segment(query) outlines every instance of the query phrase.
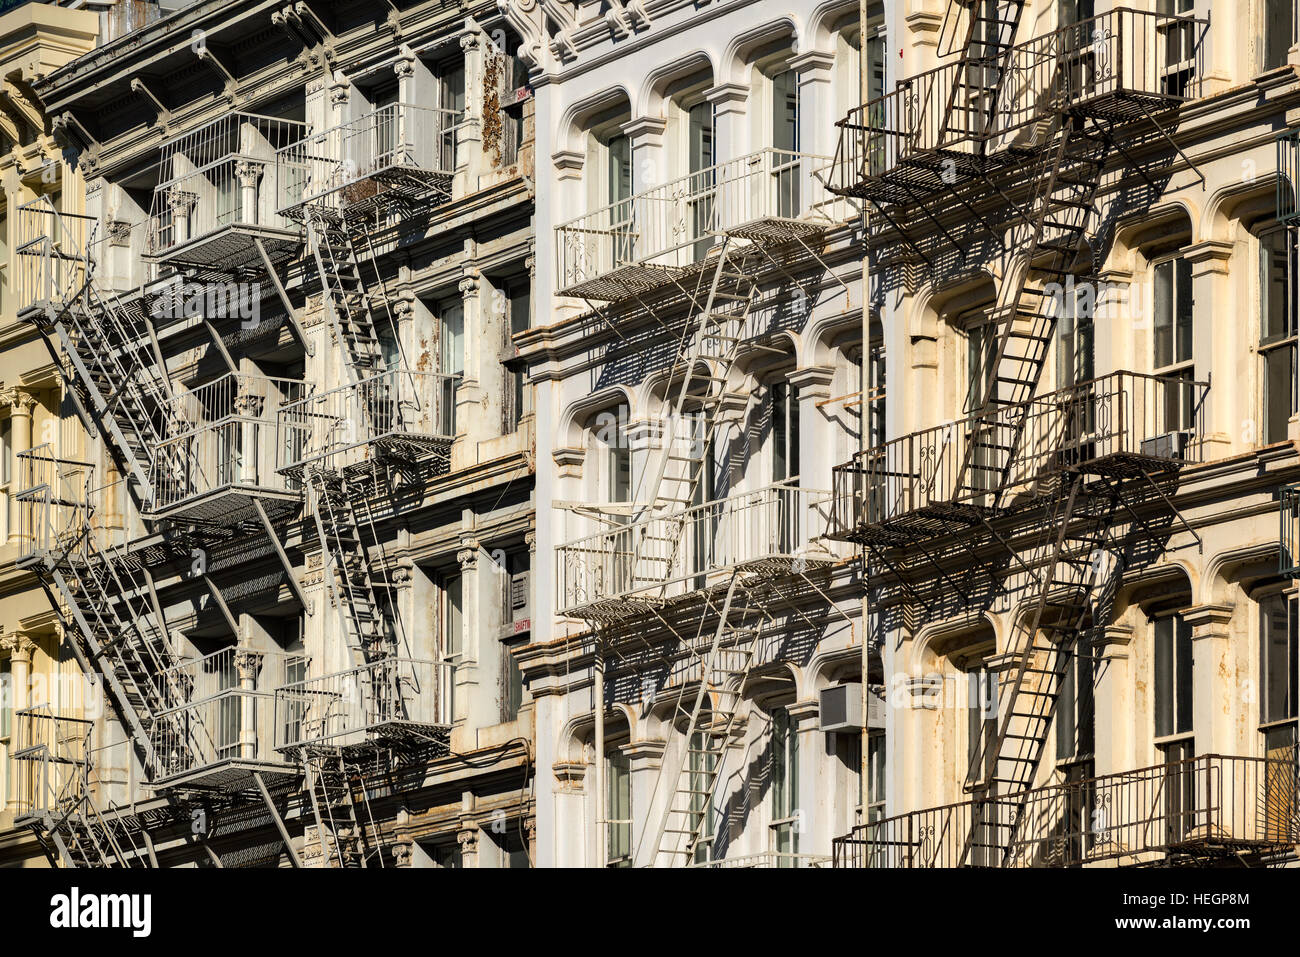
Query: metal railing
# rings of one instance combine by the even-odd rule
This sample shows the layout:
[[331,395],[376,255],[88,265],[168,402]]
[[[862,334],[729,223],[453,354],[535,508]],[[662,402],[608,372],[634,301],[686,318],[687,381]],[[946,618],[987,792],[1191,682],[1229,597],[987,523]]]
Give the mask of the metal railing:
[[48,707],[15,711],[15,734],[10,766],[14,776],[11,792],[17,804],[16,820],[59,815],[83,799],[88,787],[90,744],[94,723],[90,720],[55,715]]
[[832,857],[824,855],[804,854],[773,851],[767,851],[751,854],[693,863],[689,866],[695,868],[728,869],[805,868],[827,868],[832,866]]
[[91,248],[97,245],[98,221],[89,215],[58,212],[47,195],[17,207],[15,215],[14,267],[17,273],[14,284],[18,312],[46,303],[60,304],[90,279],[92,272]]
[[274,749],[274,689],[285,684],[287,654],[232,646],[199,658],[183,660],[160,674],[157,680],[183,690],[183,702],[161,714],[150,734],[158,759],[161,778],[194,771],[231,760],[271,762],[280,760]]
[[167,402],[167,421],[177,423],[184,430],[161,443],[153,462],[154,512],[162,513],[184,505],[187,501],[227,490],[258,492],[294,492],[297,484],[278,472],[282,456],[278,414],[284,406],[309,398],[315,387],[312,383],[233,372],[199,386],[174,393]]
[[338,211],[373,196],[377,190],[376,180],[393,171],[428,174],[429,181],[448,180],[455,173],[458,132],[464,118],[460,112],[405,103],[386,105],[348,122],[305,137],[276,151],[276,206],[281,215],[294,215],[306,204],[316,204]]
[[[829,181],[832,192],[854,196],[866,180],[885,176],[909,160],[939,150],[974,154],[981,142],[1013,137],[1049,114],[1066,110],[1113,110],[1127,120],[1143,116],[1143,109],[1199,98],[1204,71],[1202,39],[1209,20],[1118,8],[1013,46],[1004,62],[954,62],[898,82],[893,90],[850,111],[838,124],[841,133]],[[1004,69],[997,100],[991,111],[979,98],[996,85]],[[960,95],[947,110],[955,86]]]
[[1210,755],[1177,762],[1036,789],[1017,795],[983,798],[908,813],[861,825],[833,842],[835,867],[936,868],[967,866],[1008,867],[1065,867],[1110,860],[1147,864],[1163,856],[1184,858],[1253,851],[1264,853],[1291,851],[1300,837],[1296,760]]
[[56,457],[48,443],[16,454],[19,473],[14,497],[18,503],[20,552],[18,563],[24,565],[41,556],[57,553],[70,544],[88,522],[94,506],[94,466],[90,463]]
[[556,228],[558,283],[562,292],[627,267],[653,270],[680,269],[705,261],[716,235],[764,220],[812,220],[832,225],[850,217],[850,206],[829,193],[817,174],[830,162],[826,157],[768,148],[675,179],[587,213]]
[[450,444],[456,433],[456,392],[462,377],[432,373],[392,370],[322,393],[317,393],[286,404],[278,411],[280,470],[300,470],[305,464],[340,454],[359,447],[388,440]]
[[828,516],[830,492],[780,484],[749,492],[741,492],[691,508],[622,525],[556,546],[558,605],[568,613],[610,601],[664,599],[686,594],[713,582],[711,576],[745,564],[777,559],[829,558],[829,554],[816,551],[814,542]]
[[453,663],[390,657],[351,669],[284,685],[274,691],[274,722],[275,748],[283,752],[315,747],[346,747],[382,737],[387,733],[400,734],[400,727],[410,727],[419,735],[422,729],[449,727],[452,723]]
[[296,230],[297,224],[279,214],[276,201],[275,163],[277,152],[301,140],[309,127],[303,123],[237,111],[175,138],[162,146],[164,179],[156,186],[149,223],[147,252],[158,257],[232,227],[253,226]]
[[[884,526],[915,513],[954,506],[993,507],[1005,490],[1019,488],[1065,470],[1100,471],[1120,457],[1139,459],[1153,470],[1200,461],[1208,384],[1187,378],[1120,371],[1014,405],[909,434],[856,454],[851,461],[835,468],[832,534],[842,538],[865,526]],[[998,466],[999,474],[969,467],[973,465]]]

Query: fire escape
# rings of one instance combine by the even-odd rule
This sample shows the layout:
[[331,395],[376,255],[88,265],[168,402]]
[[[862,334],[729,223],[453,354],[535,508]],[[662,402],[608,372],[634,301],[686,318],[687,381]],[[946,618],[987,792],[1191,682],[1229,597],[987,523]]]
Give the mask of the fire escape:
[[[301,135],[301,124],[247,114],[232,114],[164,143],[161,180],[146,228],[147,255],[162,279],[125,294],[113,290],[114,244],[91,218],[60,213],[44,198],[19,210],[22,316],[42,331],[89,438],[100,436],[120,478],[95,481],[93,465],[61,459],[45,446],[25,454],[22,489],[28,548],[21,563],[37,570],[55,606],[65,614],[72,646],[86,675],[101,676],[150,786],[178,816],[194,798],[230,807],[262,799],[284,835],[267,783],[292,781],[294,770],[272,754],[271,708],[257,703],[281,677],[263,665],[268,653],[245,654],[236,668],[234,647],[215,659],[181,656],[169,627],[155,580],[159,571],[201,581],[233,636],[239,625],[207,566],[263,534],[282,564],[290,591],[303,600],[276,526],[296,511],[301,493],[277,473],[276,410],[311,391],[300,382],[246,374],[236,365],[216,324],[254,297],[263,279],[279,290],[292,326],[297,322],[274,270],[296,246],[296,227],[262,212],[276,149]],[[158,341],[160,325],[197,316],[228,373],[191,389],[173,383]],[[84,827],[85,813],[36,819],[35,829],[53,836],[66,864],[122,858],[107,846],[92,854],[68,850],[110,830]],[[112,826],[138,833],[146,822],[118,809]],[[75,803],[85,809],[95,800],[84,787]],[[217,673],[229,679],[214,687]]]
[[[739,703],[752,670],[763,667],[775,606],[785,604],[799,584],[818,590],[813,577],[835,557],[817,537],[830,494],[802,487],[794,479],[708,501],[717,444],[750,414],[753,395],[732,375],[743,349],[767,349],[755,314],[764,304],[761,283],[777,275],[803,289],[812,263],[819,263],[828,232],[848,218],[849,205],[830,196],[815,174],[828,160],[779,149],[766,149],[692,173],[611,204],[557,227],[559,294],[586,300],[588,318],[614,332],[612,351],[661,347],[670,378],[664,398],[666,413],[632,502],[607,506],[574,504],[571,523],[588,531],[556,547],[559,614],[589,623],[597,659],[597,699],[604,699],[607,662],[616,681],[662,668],[662,686],[681,745],[666,754],[654,788],[663,810],[646,817],[628,850],[633,863],[665,867],[712,860],[712,836],[706,833],[727,768],[727,755],[745,740]],[[630,342],[624,332],[649,321],[657,346]],[[596,700],[596,724],[603,730],[605,700]],[[670,638],[649,643],[647,634],[656,630]]]
[[276,745],[282,753],[297,754],[306,770],[306,788],[327,864],[360,868],[377,859],[377,835],[367,799],[367,781],[388,774],[403,752],[447,748],[451,671],[445,664],[411,657],[396,609],[396,580],[378,528],[383,512],[394,513],[403,488],[449,469],[458,378],[415,370],[405,359],[375,237],[396,222],[449,201],[456,162],[457,114],[398,102],[295,142],[278,153],[281,214],[301,224],[328,328],[338,345],[344,386],[285,405],[279,417],[289,454],[282,471],[303,485],[321,549],[329,591],[352,668],[277,690],[275,708],[290,731]]
[[[1119,371],[1046,394],[1040,387],[1058,321],[1078,286],[1102,287],[1095,272],[1104,257],[1097,202],[1103,179],[1136,180],[1159,192],[1149,170],[1133,153],[1145,143],[1178,150],[1171,136],[1183,104],[1199,95],[1201,20],[1117,9],[1019,43],[1023,1],[952,3],[942,31],[951,62],[908,79],[843,119],[832,191],[864,200],[869,208],[868,255],[881,275],[942,279],[994,261],[1002,278],[988,313],[993,331],[980,355],[965,418],[867,448],[835,471],[836,536],[858,543],[876,601],[890,594],[924,607],[942,589],[974,606],[1004,596],[1023,608],[1005,648],[992,728],[978,740],[964,786],[970,799],[948,808],[863,824],[837,843],[837,859],[875,866],[1030,866],[1107,857],[1102,834],[1071,830],[1071,818],[1115,783],[1095,781],[1048,801],[1035,785],[1063,686],[1076,661],[1090,662],[1091,629],[1104,625],[1109,598],[1136,552],[1149,562],[1176,529],[1196,538],[1172,502],[1182,467],[1198,459],[1206,383]],[[944,556],[961,553],[992,582],[992,598],[971,597]],[[1174,847],[1191,855],[1192,841],[1125,834],[1149,849]],[[1199,766],[1168,771],[1201,781],[1225,770]],[[1138,776],[1121,786],[1142,789],[1152,775]],[[1267,847],[1274,836],[1252,834]]]

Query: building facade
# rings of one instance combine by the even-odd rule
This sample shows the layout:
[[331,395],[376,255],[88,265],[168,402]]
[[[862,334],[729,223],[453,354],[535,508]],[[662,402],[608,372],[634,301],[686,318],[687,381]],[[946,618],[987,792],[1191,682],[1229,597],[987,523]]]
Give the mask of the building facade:
[[530,636],[534,445],[531,397],[514,362],[511,334],[531,324],[533,106],[512,33],[495,6],[406,5],[377,26],[365,5],[321,11],[258,3],[187,4],[44,74],[33,86],[84,186],[84,214],[41,196],[17,208],[18,320],[50,346],[51,414],[82,422],[94,441],[30,443],[19,434],[18,507],[32,530],[19,547],[18,565],[46,586],[69,653],[103,692],[105,715],[90,723],[53,705],[14,710],[15,825],[40,838],[41,858],[88,865],[527,866],[533,855],[533,714],[513,654]]
[[[109,13],[57,21],[39,65],[6,73],[0,119],[29,118],[7,135],[4,387],[9,520],[3,608],[9,695],[2,864],[68,866],[1027,867],[1293,863],[1300,836],[1298,776],[1300,476],[1296,349],[1300,62],[1294,0],[1153,0],[1126,5],[1078,0],[712,0],[427,2],[325,5],[198,1],[116,29]],[[34,675],[58,672],[82,695],[36,699]],[[32,4],[6,18],[72,14]]]

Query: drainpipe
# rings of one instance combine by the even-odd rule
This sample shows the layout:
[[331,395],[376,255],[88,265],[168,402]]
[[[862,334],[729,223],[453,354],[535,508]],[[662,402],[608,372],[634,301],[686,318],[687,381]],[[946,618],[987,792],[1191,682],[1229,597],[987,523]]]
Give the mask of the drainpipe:
[[[868,715],[869,646],[870,642],[868,562],[866,548],[863,544],[861,617],[861,712],[863,724],[861,731],[860,777],[861,785],[859,799],[862,810],[860,823],[866,823],[866,809],[868,796],[871,792],[869,750],[870,733]],[[869,285],[870,271],[866,245],[868,224],[867,205],[864,200],[862,213],[863,243],[861,287],[862,309],[862,345],[860,394],[860,448],[865,451],[868,442],[866,425],[870,419],[867,396],[870,383],[870,298]],[[860,0],[859,8],[860,30],[859,52],[860,64],[860,103],[866,104],[869,90],[869,71],[867,33],[867,0]]]
[[603,654],[598,637],[596,651],[593,659],[594,679],[593,691],[594,703],[594,802],[596,825],[595,831],[596,845],[594,866],[601,867],[604,863],[603,856],[606,843],[606,801],[604,781],[605,726],[604,703],[604,663]]

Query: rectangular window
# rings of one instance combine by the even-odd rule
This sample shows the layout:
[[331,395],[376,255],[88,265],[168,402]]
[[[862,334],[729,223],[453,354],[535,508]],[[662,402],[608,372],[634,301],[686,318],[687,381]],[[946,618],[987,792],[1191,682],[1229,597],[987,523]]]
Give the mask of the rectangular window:
[[1158,0],[1156,13],[1183,18],[1179,20],[1156,21],[1159,42],[1164,51],[1164,63],[1161,80],[1162,93],[1172,96],[1185,96],[1189,94],[1195,71],[1196,24],[1190,20],[1194,13],[1195,0]]
[[[867,79],[866,102],[873,105],[868,111],[867,124],[876,128],[882,128],[885,120],[885,108],[881,100],[885,95],[888,57],[886,38],[882,28],[878,28],[878,32],[866,38],[866,61]],[[885,171],[886,153],[886,138],[881,135],[870,135],[867,140],[868,151],[866,172],[870,175],[881,175]]]
[[1262,36],[1255,38],[1261,61],[1258,67],[1260,71],[1275,69],[1287,65],[1290,48],[1293,42],[1293,0],[1263,0],[1263,15],[1261,20]]
[[797,727],[784,707],[773,711],[771,745],[772,849],[782,856],[778,860],[778,866],[793,867],[797,860],[792,856],[798,853],[798,780],[799,764]]
[[772,143],[778,152],[773,159],[776,196],[776,215],[791,218],[800,212],[800,169],[797,154],[800,146],[799,123],[799,90],[797,76],[793,70],[787,70],[772,77],[773,115]]
[[771,387],[773,428],[773,462],[772,477],[774,482],[782,482],[800,476],[800,436],[798,388],[786,382],[776,382]]
[[994,672],[983,670],[968,673],[967,730],[967,763],[970,770],[969,783],[974,784],[981,783],[987,778],[993,764],[992,745],[996,736],[998,713],[998,675]]
[[502,704],[502,722],[514,721],[518,716],[523,700],[523,681],[518,662],[512,652],[527,643],[526,639],[501,642]]
[[1156,737],[1161,738],[1191,733],[1193,729],[1193,667],[1191,626],[1178,615],[1157,619],[1153,624],[1155,637],[1154,648],[1155,686],[1154,690]]
[[463,301],[459,299],[443,301],[439,309],[439,326],[441,343],[440,356],[441,373],[445,375],[461,375],[464,370],[464,310]]
[[887,411],[886,370],[886,359],[884,346],[873,346],[870,350],[867,367],[867,380],[864,398],[867,411],[867,448],[873,448],[883,445],[886,441],[886,415]]
[[15,480],[11,460],[13,455],[12,442],[12,420],[6,417],[0,420],[0,468],[0,483],[9,484]]
[[1286,441],[1288,437],[1288,423],[1293,410],[1296,368],[1296,296],[1295,292],[1296,256],[1289,234],[1286,230],[1273,230],[1260,236],[1260,338],[1259,351],[1262,363],[1263,405],[1263,442],[1268,443]]
[[[285,697],[285,732],[284,741],[295,742],[302,740],[302,724],[309,705],[303,694],[294,694]],[[306,680],[308,668],[308,659],[304,656],[296,655],[286,659],[284,671],[284,685],[295,685]]]
[[886,735],[882,732],[874,732],[869,735],[868,746],[869,750],[867,770],[868,778],[866,789],[866,818],[868,823],[882,819],[885,815],[886,791]]
[[692,231],[691,235],[695,240],[695,259],[702,260],[714,242],[710,233],[715,227],[714,217],[715,199],[715,171],[714,120],[712,103],[702,102],[688,109],[688,131],[687,156],[690,179],[688,186],[688,206]]
[[618,134],[609,138],[605,145],[606,163],[606,200],[611,207],[609,224],[614,245],[613,252],[613,263],[618,264],[633,261],[636,255],[635,243],[636,235],[633,213],[634,204],[630,201],[633,194],[633,166],[630,140],[626,135]]
[[1061,686],[1056,713],[1056,755],[1058,761],[1076,761],[1090,758],[1094,751],[1095,711],[1094,707],[1095,667],[1090,651],[1080,639],[1076,652],[1071,659]]
[[443,587],[442,641],[444,658],[453,659],[459,657],[463,652],[463,578],[457,574],[444,578]]
[[1164,421],[1158,424],[1158,432],[1188,431],[1193,425],[1194,410],[1191,383],[1194,377],[1193,352],[1194,307],[1192,289],[1191,263],[1186,259],[1176,258],[1158,263],[1154,268],[1154,370],[1156,375],[1176,381],[1162,386],[1162,408]]
[[1261,635],[1260,676],[1262,691],[1260,697],[1260,721],[1265,725],[1283,722],[1294,722],[1297,717],[1297,684],[1300,673],[1300,663],[1297,659],[1297,620],[1295,600],[1285,595],[1274,595],[1260,601]]
[[1057,330],[1057,376],[1058,388],[1066,389],[1094,378],[1094,326],[1093,309],[1076,289],[1075,296],[1063,295],[1056,326]]
[[630,867],[632,862],[632,821],[630,759],[619,749],[609,753],[607,760],[607,825],[608,841],[607,864],[612,867]]
[[[505,332],[506,342],[503,350],[507,358],[513,359],[519,353],[513,341],[514,336],[527,330],[531,323],[531,290],[527,279],[518,279],[502,284],[501,290],[504,295],[507,321]],[[507,368],[508,389],[504,409],[503,431],[507,434],[517,431],[521,419],[528,411],[529,396],[525,389],[525,374],[522,368],[513,366]]]

